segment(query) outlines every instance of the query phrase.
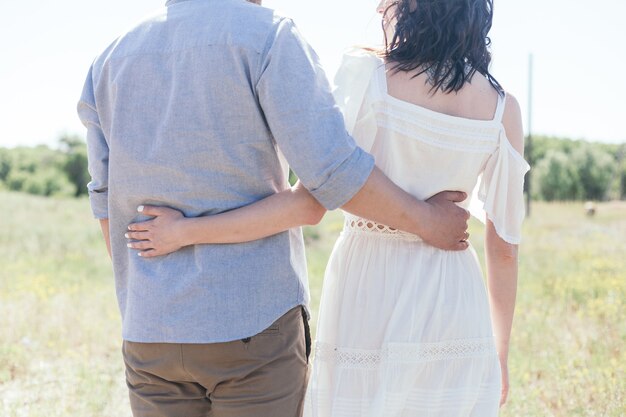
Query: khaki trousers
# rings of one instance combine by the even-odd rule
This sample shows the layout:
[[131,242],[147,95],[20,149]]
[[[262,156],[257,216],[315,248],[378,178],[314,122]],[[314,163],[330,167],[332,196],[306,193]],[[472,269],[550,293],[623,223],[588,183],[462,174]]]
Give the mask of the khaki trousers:
[[123,351],[132,412],[135,417],[298,417],[302,415],[303,403],[308,375],[308,356],[310,352],[310,338],[307,321],[302,306],[291,310],[262,332],[252,337],[227,343],[201,344],[173,344],[124,342]]

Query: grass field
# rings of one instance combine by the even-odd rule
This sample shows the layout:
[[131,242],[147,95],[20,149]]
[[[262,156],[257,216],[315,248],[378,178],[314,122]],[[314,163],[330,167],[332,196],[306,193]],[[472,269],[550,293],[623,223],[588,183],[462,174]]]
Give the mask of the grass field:
[[[97,224],[91,217],[87,201],[46,199],[11,193],[0,193],[0,417],[45,416],[130,417],[120,350],[120,324],[109,263]],[[505,417],[566,416],[626,416],[626,205],[601,204],[595,218],[586,218],[581,204],[534,204],[532,217],[525,223],[525,237],[521,251],[519,291],[510,362],[512,387],[509,402],[501,414]],[[326,260],[341,226],[341,214],[329,213],[320,226],[306,230],[313,308],[317,308]],[[473,223],[472,241],[478,252],[482,252],[481,226]]]

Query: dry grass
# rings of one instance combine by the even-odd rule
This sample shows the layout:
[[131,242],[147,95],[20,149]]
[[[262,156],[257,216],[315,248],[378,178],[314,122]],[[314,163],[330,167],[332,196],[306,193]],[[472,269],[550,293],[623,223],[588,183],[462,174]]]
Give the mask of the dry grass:
[[[0,416],[66,416],[121,417],[130,416],[120,351],[120,325],[110,268],[96,222],[90,216],[87,201],[43,199],[19,194],[0,193],[0,398]],[[525,238],[521,253],[519,301],[514,329],[511,368],[512,389],[510,401],[502,413],[503,417],[550,416],[626,416],[626,207],[622,204],[600,205],[595,218],[586,218],[581,204],[535,204],[532,217],[525,224]],[[307,229],[308,255],[314,308],[318,305],[324,267],[335,238],[342,227],[340,213],[330,213],[319,227]],[[473,242],[479,252],[482,245],[480,225],[472,224]]]

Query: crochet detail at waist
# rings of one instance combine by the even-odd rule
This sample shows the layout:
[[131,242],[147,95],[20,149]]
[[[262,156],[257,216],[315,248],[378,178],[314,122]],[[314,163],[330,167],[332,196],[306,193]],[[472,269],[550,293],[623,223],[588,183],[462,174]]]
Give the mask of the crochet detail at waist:
[[353,234],[365,234],[374,237],[406,240],[417,241],[423,241],[419,236],[398,230],[389,226],[382,224],[346,213],[345,213],[344,233]]

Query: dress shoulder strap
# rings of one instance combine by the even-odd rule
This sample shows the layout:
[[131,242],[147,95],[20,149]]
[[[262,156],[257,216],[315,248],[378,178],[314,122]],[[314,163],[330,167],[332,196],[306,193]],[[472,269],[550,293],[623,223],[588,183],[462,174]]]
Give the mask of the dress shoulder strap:
[[503,93],[503,95],[498,95],[498,100],[496,109],[493,120],[496,122],[501,122],[502,120],[505,107],[506,99],[506,93]]

